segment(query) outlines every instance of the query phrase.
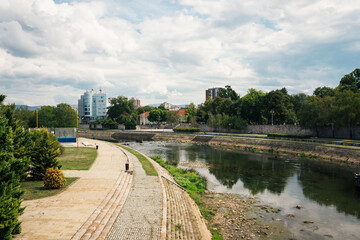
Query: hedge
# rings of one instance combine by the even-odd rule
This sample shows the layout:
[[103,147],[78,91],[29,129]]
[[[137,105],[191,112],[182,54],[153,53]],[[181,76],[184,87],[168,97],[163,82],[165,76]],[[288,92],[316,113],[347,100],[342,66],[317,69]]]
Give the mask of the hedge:
[[200,128],[177,128],[173,130],[176,132],[191,132],[191,133],[195,132],[199,132],[201,131]]
[[307,139],[312,137],[312,135],[308,135],[296,134],[290,134],[274,133],[270,133],[266,136],[270,137],[281,138],[292,138]]

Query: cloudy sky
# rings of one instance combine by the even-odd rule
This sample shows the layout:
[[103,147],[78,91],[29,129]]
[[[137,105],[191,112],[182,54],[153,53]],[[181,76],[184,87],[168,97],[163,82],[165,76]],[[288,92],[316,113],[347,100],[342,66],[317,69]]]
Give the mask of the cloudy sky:
[[107,0],[101,1],[83,0],[0,0],[0,93],[8,95],[7,102],[31,105],[55,105],[62,102],[73,104],[86,89],[102,89],[111,97],[122,95],[141,99],[142,105],[167,101],[174,104],[201,103],[205,97],[205,89],[230,85],[243,96],[249,88],[268,91],[285,87],[292,93],[304,92],[310,94],[318,86],[337,86],[342,76],[360,67],[360,0],[178,0]]

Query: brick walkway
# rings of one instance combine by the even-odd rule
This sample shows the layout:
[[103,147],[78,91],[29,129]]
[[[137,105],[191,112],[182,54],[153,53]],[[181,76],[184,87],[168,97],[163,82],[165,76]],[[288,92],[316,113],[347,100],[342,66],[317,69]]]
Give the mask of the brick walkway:
[[147,176],[140,163],[135,156],[127,152],[128,153],[134,168],[134,172],[133,187],[123,208],[106,239],[110,240],[125,239],[140,239],[144,240],[149,239],[159,239],[162,219],[162,200],[163,194],[158,176]]

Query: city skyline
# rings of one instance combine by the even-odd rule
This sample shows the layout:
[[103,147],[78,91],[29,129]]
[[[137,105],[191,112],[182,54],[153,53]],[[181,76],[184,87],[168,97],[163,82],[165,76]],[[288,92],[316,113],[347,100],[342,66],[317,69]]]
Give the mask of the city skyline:
[[339,2],[334,0],[320,1],[271,1],[263,0],[255,2],[251,1],[221,0],[215,1],[188,0],[156,1],[150,3],[146,1],[38,0],[2,0],[0,6],[0,92],[7,95],[6,102],[32,106],[45,105],[55,105],[62,102],[74,105],[85,90],[102,88],[109,97],[123,96],[141,99],[142,105],[170,102],[175,105],[204,102],[204,90],[229,85],[243,97],[250,87],[267,92],[286,87],[290,94],[303,92],[310,95],[316,87],[326,86],[336,87],[342,77],[360,66],[360,33],[358,29],[360,22],[360,4],[355,0]]

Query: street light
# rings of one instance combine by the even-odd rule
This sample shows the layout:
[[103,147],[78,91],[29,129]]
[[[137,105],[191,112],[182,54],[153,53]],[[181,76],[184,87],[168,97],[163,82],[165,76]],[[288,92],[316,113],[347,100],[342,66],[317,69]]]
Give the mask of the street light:
[[272,116],[272,126],[273,124],[273,114],[275,113],[274,110],[270,110],[270,112]]

